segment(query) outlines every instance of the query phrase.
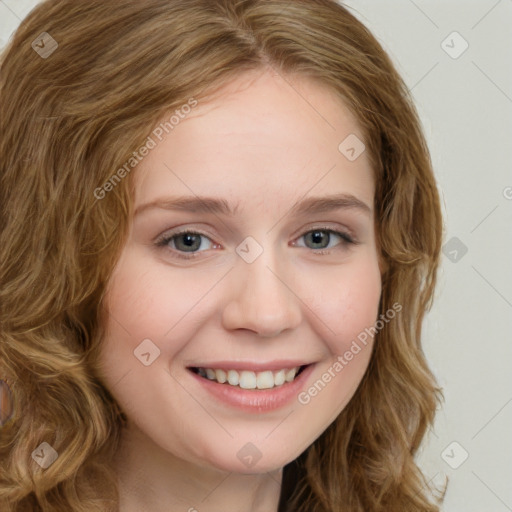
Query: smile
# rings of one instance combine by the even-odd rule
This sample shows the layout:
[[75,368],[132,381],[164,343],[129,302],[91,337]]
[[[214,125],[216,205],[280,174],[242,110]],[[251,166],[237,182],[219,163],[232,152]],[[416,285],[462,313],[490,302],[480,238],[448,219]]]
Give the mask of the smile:
[[187,367],[188,372],[198,386],[197,390],[206,395],[209,404],[213,398],[213,403],[251,413],[257,413],[270,412],[295,403],[297,396],[306,386],[317,363],[305,364],[301,361],[275,361],[270,363],[238,362],[220,361],[208,363],[204,362],[201,366],[191,366]]
[[232,369],[190,368],[193,372],[202,377],[219,383],[244,389],[256,389],[260,390],[269,389],[282,386],[283,384],[291,382],[304,370],[306,366],[298,366],[293,368],[286,368],[275,371],[270,370],[258,372],[247,370],[239,371]]

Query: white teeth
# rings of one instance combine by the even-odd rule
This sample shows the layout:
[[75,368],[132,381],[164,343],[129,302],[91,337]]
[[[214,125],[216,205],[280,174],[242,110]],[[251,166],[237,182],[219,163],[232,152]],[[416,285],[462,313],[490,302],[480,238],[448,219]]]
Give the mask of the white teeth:
[[246,370],[239,372],[235,370],[230,370],[226,371],[221,369],[201,368],[198,369],[198,374],[210,380],[215,380],[222,384],[227,383],[233,386],[238,386],[243,389],[270,389],[274,387],[283,385],[286,382],[292,382],[296,376],[300,367],[296,367],[291,369],[283,369],[275,372],[269,371],[255,372]]
[[293,381],[298,370],[298,368],[294,368],[289,370],[288,370],[285,375],[285,378],[286,382],[290,382]]
[[274,387],[275,383],[274,380],[274,376],[272,372],[270,371],[266,371],[258,373],[257,378],[255,377],[256,381],[256,385],[258,389],[268,389]]
[[227,373],[227,381],[228,381],[230,385],[237,386],[239,383],[239,375],[237,371],[233,370],[229,370]]
[[227,380],[227,376],[225,371],[220,369],[216,369],[215,372],[216,380],[220,383],[225,383]]
[[240,374],[239,385],[241,388],[246,389],[255,389],[257,380],[256,379],[256,375],[254,372],[250,371],[242,371]]
[[277,386],[284,384],[285,380],[285,370],[280,370],[274,374],[274,384]]

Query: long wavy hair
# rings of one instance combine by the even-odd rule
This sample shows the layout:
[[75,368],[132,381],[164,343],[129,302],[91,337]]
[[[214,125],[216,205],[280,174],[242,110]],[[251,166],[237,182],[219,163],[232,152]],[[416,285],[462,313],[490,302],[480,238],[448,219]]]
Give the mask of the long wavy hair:
[[[439,499],[414,461],[416,453],[443,396],[424,357],[420,341],[422,321],[432,302],[442,240],[442,216],[430,156],[410,93],[386,53],[366,27],[344,7],[332,0],[45,0],[24,19],[0,59],[0,376],[12,391],[13,415],[0,429],[0,509],[5,512],[101,512],[118,510],[118,494],[112,461],[125,419],[123,411],[100,381],[96,364],[105,324],[104,294],[109,278],[127,238],[133,207],[135,169],[103,197],[95,193],[147,138],[164,114],[173,112],[194,97],[201,103],[215,90],[246,71],[271,67],[283,76],[307,77],[328,86],[342,99],[361,125],[376,178],[375,219],[379,253],[383,266],[380,314],[401,303],[403,310],[376,335],[370,365],[353,399],[320,437],[284,469],[279,512],[438,512]],[[30,456],[43,441],[53,446],[59,458],[44,470]],[[44,31],[59,45],[43,58],[37,51]]]

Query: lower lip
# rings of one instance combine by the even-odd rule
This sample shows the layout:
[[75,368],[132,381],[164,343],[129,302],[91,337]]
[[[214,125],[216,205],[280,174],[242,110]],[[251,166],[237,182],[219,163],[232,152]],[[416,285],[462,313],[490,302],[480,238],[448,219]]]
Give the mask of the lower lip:
[[275,410],[291,403],[299,394],[313,370],[315,364],[309,364],[292,382],[288,382],[278,387],[264,390],[248,390],[204,378],[193,372],[188,370],[191,375],[195,378],[204,389],[218,400],[225,404],[249,412],[258,413]]

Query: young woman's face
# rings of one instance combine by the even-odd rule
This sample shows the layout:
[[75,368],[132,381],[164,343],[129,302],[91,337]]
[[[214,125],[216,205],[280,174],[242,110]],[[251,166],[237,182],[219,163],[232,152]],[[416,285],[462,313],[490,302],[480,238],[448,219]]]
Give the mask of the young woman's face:
[[[246,75],[228,85],[214,101],[183,109],[178,123],[159,141],[157,129],[151,137],[156,144],[132,172],[136,172],[135,214],[129,238],[109,284],[106,305],[110,314],[100,362],[103,380],[138,431],[168,454],[193,464],[239,473],[265,472],[282,467],[306,449],[337,417],[357,389],[371,357],[372,337],[361,335],[377,321],[381,284],[373,216],[374,181],[367,153],[361,145],[362,131],[347,109],[329,90],[304,78],[291,80],[268,72]],[[292,382],[294,368],[306,367]]]

